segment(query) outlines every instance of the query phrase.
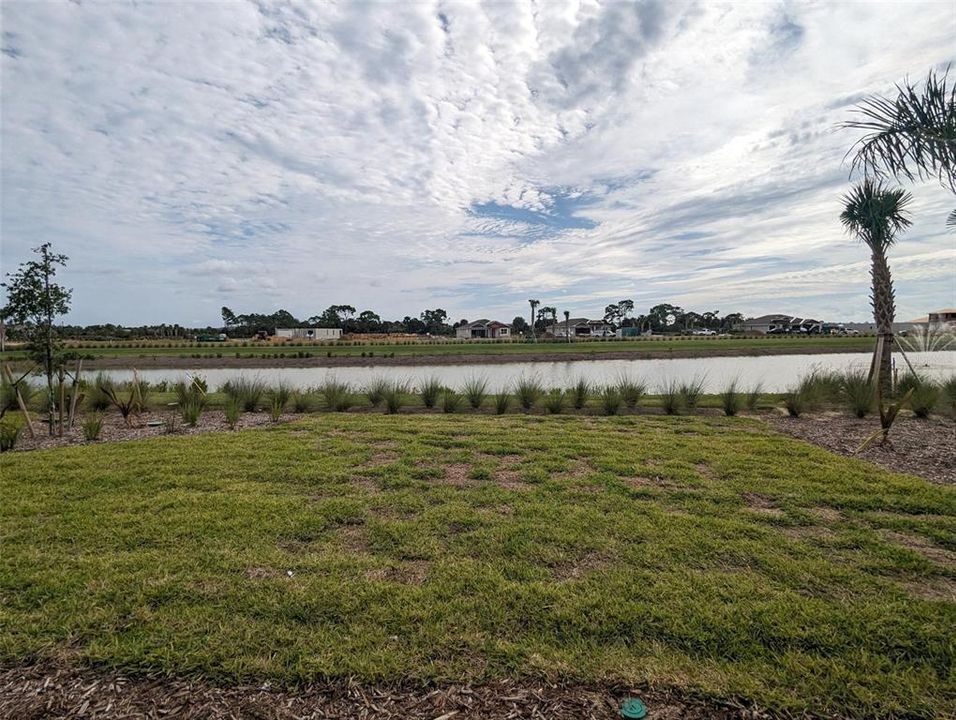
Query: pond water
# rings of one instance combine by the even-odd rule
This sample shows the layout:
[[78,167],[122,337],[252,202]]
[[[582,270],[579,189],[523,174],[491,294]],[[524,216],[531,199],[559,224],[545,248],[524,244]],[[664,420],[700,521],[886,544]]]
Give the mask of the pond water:
[[[166,381],[175,382],[196,374],[205,377],[211,389],[217,389],[229,379],[240,377],[256,377],[269,384],[283,383],[299,389],[321,385],[330,379],[348,383],[357,389],[378,378],[405,381],[416,388],[424,380],[435,378],[448,387],[459,388],[470,378],[487,379],[489,392],[506,389],[521,377],[536,377],[546,387],[569,387],[581,377],[596,385],[614,384],[624,375],[644,381],[652,394],[666,383],[702,380],[705,392],[719,392],[736,379],[740,388],[747,389],[760,383],[766,392],[784,392],[802,376],[816,369],[842,370],[869,367],[870,353],[848,353],[741,357],[720,357],[689,359],[601,360],[483,364],[400,366],[369,366],[298,368],[217,369],[188,370],[178,369],[156,369],[139,371],[138,376],[151,382]],[[939,380],[956,372],[956,351],[908,353],[907,357],[921,375]],[[114,370],[107,373],[116,380],[129,380],[132,376],[132,370]],[[901,374],[908,369],[900,354],[894,353],[894,366]]]

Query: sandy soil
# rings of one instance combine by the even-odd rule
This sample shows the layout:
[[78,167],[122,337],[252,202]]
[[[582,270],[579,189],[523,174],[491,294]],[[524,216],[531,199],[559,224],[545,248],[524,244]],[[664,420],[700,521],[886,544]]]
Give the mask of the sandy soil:
[[[253,357],[192,358],[187,356],[175,356],[151,355],[102,358],[84,361],[84,370],[115,369],[152,369],[271,368],[292,368],[395,365],[402,366],[479,364],[497,364],[523,362],[556,362],[590,360],[628,360],[755,356],[867,352],[871,350],[857,346],[801,347],[799,342],[792,345],[775,345],[768,343],[768,347],[740,348],[717,348],[666,350],[647,350],[559,352],[543,350],[539,352],[435,355],[426,354],[385,357],[338,356],[269,358]],[[281,348],[270,348],[269,352],[282,352]]]
[[229,718],[359,720],[370,718],[448,720],[509,719],[590,720],[620,718],[619,705],[626,697],[640,697],[649,709],[648,720],[759,720],[768,716],[756,711],[715,705],[622,687],[604,687],[536,682],[501,681],[486,685],[449,685],[426,687],[395,685],[363,685],[347,681],[282,690],[265,685],[218,686],[203,682],[157,676],[129,676],[114,672],[55,666],[31,666],[0,669],[0,718],[31,720],[59,718],[160,718],[223,720]]
[[772,415],[766,416],[767,422],[775,429],[788,435],[814,443],[838,454],[860,458],[896,472],[913,474],[939,484],[956,484],[956,422],[949,418],[937,415],[923,420],[912,416],[900,416],[894,424],[889,435],[890,444],[886,446],[872,445],[860,454],[855,453],[869,435],[879,428],[879,417],[857,418],[836,412],[808,415],[795,418]]

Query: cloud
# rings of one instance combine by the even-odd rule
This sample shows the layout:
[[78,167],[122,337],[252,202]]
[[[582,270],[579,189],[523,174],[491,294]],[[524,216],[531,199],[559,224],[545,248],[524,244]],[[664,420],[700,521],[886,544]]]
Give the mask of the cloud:
[[[59,5],[12,0],[2,5],[2,178],[0,259],[5,270],[26,258],[30,247],[50,239],[71,258],[67,279],[75,287],[73,321],[214,323],[222,303],[247,312],[282,306],[304,317],[340,301],[398,317],[441,305],[454,317],[522,314],[530,294],[580,315],[599,313],[608,301],[633,296],[639,305],[670,301],[759,314],[777,309],[849,319],[867,317],[865,252],[841,230],[837,218],[848,171],[842,157],[855,136],[832,129],[857,99],[951,59],[956,21],[946,4],[866,5],[629,3],[569,0],[522,4],[396,3],[293,4],[284,2],[200,3],[75,4]],[[901,317],[922,315],[929,305],[956,305],[952,238],[943,227],[953,196],[931,183],[914,186],[916,223],[893,252]]]

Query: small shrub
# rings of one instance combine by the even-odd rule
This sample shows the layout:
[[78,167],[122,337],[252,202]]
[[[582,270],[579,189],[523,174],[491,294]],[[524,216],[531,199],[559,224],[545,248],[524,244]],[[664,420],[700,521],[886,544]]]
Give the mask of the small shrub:
[[660,394],[662,407],[666,415],[678,415],[682,408],[684,397],[681,386],[674,380],[670,380],[662,387]]
[[516,393],[519,403],[523,409],[528,410],[534,406],[543,393],[543,388],[540,382],[537,378],[530,378],[522,377],[517,382],[515,388]]
[[82,431],[85,440],[91,442],[99,439],[102,429],[104,419],[102,413],[93,413],[86,416],[82,425]]
[[387,414],[397,414],[404,403],[409,390],[408,384],[404,382],[395,381],[388,383],[384,392],[384,397]]
[[354,403],[351,387],[346,383],[341,383],[334,380],[329,380],[322,388],[321,392],[325,403],[328,409],[337,412],[346,412]]
[[179,418],[176,414],[170,413],[163,419],[163,432],[166,434],[174,434],[178,432],[180,428],[180,422]]
[[820,387],[815,378],[815,373],[811,372],[809,375],[805,376],[793,387],[784,394],[784,404],[791,417],[797,417],[813,409],[817,404]]
[[512,399],[512,395],[507,391],[498,392],[494,397],[495,409],[497,415],[505,414],[509,409]]
[[681,383],[679,390],[680,400],[684,407],[691,411],[695,410],[703,390],[703,378],[695,377],[692,381]]
[[379,377],[373,379],[365,390],[365,394],[369,401],[372,407],[378,407],[383,402],[386,393],[389,389],[390,383],[385,378]]
[[6,452],[14,449],[19,439],[23,429],[23,423],[17,416],[8,416],[0,421],[0,452]]
[[574,408],[580,410],[584,408],[592,391],[590,384],[585,378],[581,377],[575,383],[571,390],[572,400]]
[[[283,413],[291,398],[293,391],[291,387],[284,383],[280,382],[270,391],[270,415],[278,410],[279,417]],[[274,422],[278,418],[273,418]]]
[[266,389],[265,383],[257,377],[253,378],[240,377],[234,380],[227,381],[222,387],[222,391],[228,396],[236,399],[244,412],[254,412],[258,409]]
[[224,406],[224,412],[225,420],[230,429],[235,430],[239,421],[241,413],[241,406],[238,400],[233,397],[227,397]]
[[739,411],[743,399],[737,388],[737,381],[735,380],[730,383],[720,396],[722,407],[726,416],[735,416]]
[[274,393],[271,396],[269,410],[271,422],[275,423],[278,422],[284,411],[285,407],[280,396]]
[[194,397],[187,400],[181,407],[181,415],[183,423],[190,426],[196,426],[204,408],[204,403],[198,397]]
[[757,383],[747,392],[746,401],[747,410],[752,412],[756,410],[763,391],[763,387],[762,383]]
[[115,387],[113,382],[105,373],[99,372],[92,382],[87,388],[85,402],[88,408],[95,412],[101,412],[107,410],[112,404],[106,389]]
[[551,414],[559,414],[563,411],[565,404],[565,393],[560,389],[553,389],[546,395],[544,403],[546,411]]
[[444,413],[454,413],[458,408],[463,397],[450,389],[445,389],[442,395],[442,409]]
[[[16,394],[18,389],[25,406],[29,406],[34,396],[38,394],[38,388],[32,385],[23,379],[14,386],[4,376],[0,382],[0,416],[6,412],[19,410],[19,406]],[[106,407],[109,407],[109,403],[107,398],[107,403]]]
[[606,386],[601,390],[600,397],[601,407],[604,415],[612,416],[618,414],[621,402],[621,398],[617,387],[613,386]]
[[861,370],[849,370],[843,374],[841,396],[848,409],[858,418],[862,418],[872,411],[876,399],[875,386],[869,380],[867,371]]
[[443,388],[437,377],[433,376],[423,382],[420,392],[423,404],[427,408],[431,408],[435,407]]
[[622,375],[618,382],[618,388],[622,400],[627,407],[632,409],[636,407],[640,400],[646,392],[646,384],[635,380],[626,375]]
[[481,406],[487,393],[488,382],[486,378],[472,377],[465,382],[463,389],[463,393],[472,409],[479,409]]
[[931,380],[925,379],[920,379],[918,383],[914,386],[910,398],[910,406],[916,416],[920,418],[927,418],[935,408],[941,394],[941,387]]
[[293,393],[291,398],[292,408],[293,412],[299,414],[311,412],[314,402],[313,396],[311,392],[306,390],[298,390]]

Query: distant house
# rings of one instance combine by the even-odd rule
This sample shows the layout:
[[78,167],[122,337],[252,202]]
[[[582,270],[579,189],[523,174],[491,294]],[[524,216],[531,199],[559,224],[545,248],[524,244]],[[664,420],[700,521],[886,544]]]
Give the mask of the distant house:
[[939,330],[952,329],[956,329],[956,308],[947,308],[928,313],[927,322],[929,329]]
[[473,322],[458,326],[456,329],[456,337],[459,339],[510,339],[512,330],[511,325],[486,319],[481,319]]
[[570,335],[572,337],[615,337],[615,329],[603,320],[590,320],[586,318],[571,318],[566,321],[560,321],[545,328],[545,333],[557,337],[566,338]]
[[812,318],[807,318],[778,314],[770,314],[752,318],[745,319],[740,326],[744,332],[768,334],[773,333],[796,333],[800,332],[814,334],[821,333],[823,322]]
[[341,328],[277,328],[275,334],[277,338],[311,340],[337,340],[341,338],[342,332]]

